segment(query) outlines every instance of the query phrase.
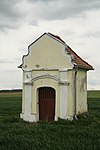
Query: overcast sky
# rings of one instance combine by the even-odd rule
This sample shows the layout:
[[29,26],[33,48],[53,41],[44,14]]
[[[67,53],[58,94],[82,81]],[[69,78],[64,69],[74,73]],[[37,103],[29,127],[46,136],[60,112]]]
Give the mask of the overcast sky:
[[54,34],[59,35],[76,53],[93,66],[96,69],[93,71],[88,71],[88,89],[100,89],[100,0],[0,0],[0,71],[0,89],[8,89],[21,88],[22,84],[22,70],[16,67],[21,64],[22,56],[27,53],[27,49],[28,45],[45,32],[50,32]]

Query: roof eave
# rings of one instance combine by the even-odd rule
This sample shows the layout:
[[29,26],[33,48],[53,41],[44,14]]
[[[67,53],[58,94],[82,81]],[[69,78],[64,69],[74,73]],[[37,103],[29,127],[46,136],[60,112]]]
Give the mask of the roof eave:
[[78,68],[84,69],[89,71],[90,70],[94,70],[94,68],[92,66],[88,67],[83,66],[79,65],[78,64]]

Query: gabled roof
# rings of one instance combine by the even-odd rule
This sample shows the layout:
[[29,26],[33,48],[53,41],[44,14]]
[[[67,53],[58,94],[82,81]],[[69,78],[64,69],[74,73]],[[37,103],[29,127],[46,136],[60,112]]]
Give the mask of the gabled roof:
[[50,33],[46,33],[51,36],[57,40],[61,42],[66,46],[66,50],[68,53],[69,54],[72,56],[73,60],[74,63],[78,65],[77,66],[80,68],[83,68],[89,70],[94,70],[94,68],[84,60],[73,51],[58,35],[55,35]]
[[[94,68],[79,56],[65,43],[66,42],[62,40],[58,35],[54,35],[54,34],[47,32],[49,33],[45,33],[41,35],[41,36],[28,46],[28,48],[43,36],[46,34],[47,35],[61,43],[65,46],[65,49],[68,54],[72,56],[72,61],[76,64],[78,68],[82,68],[88,70],[94,70]],[[18,67],[21,68],[22,68],[23,63]],[[23,57],[28,55],[29,54],[25,55]],[[27,52],[29,53],[29,51]]]

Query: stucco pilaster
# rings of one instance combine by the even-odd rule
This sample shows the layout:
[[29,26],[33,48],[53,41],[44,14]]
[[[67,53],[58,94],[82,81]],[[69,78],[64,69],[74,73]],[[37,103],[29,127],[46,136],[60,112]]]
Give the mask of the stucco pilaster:
[[60,83],[59,81],[60,89],[60,118],[65,119],[67,118],[67,113],[68,107],[67,109],[68,105],[68,84],[69,84],[67,80],[67,70],[60,70]]

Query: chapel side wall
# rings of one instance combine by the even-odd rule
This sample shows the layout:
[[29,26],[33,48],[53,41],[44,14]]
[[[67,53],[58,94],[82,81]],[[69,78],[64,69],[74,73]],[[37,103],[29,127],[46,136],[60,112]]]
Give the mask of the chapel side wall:
[[77,114],[78,114],[82,113],[87,112],[87,71],[85,70],[78,70],[77,75],[77,102],[76,103],[77,107],[76,105],[77,110]]

